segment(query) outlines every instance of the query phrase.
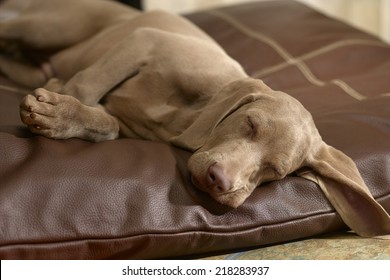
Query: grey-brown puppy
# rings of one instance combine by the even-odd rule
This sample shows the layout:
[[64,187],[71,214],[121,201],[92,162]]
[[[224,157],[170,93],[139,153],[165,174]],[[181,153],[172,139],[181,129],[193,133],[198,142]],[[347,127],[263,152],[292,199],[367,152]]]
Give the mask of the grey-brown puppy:
[[266,181],[281,179],[291,172],[302,170],[301,176],[317,182],[347,224],[358,233],[365,236],[390,234],[390,217],[382,207],[374,200],[352,160],[344,154],[323,142],[308,111],[296,100],[287,94],[270,89],[261,81],[250,78],[236,61],[231,58],[207,35],[182,17],[163,12],[141,13],[111,1],[97,0],[7,0],[0,7],[0,38],[3,46],[17,45],[50,53],[49,59],[40,65],[32,66],[4,55],[0,55],[0,71],[14,80],[31,88],[38,88],[21,102],[21,118],[33,133],[56,139],[76,137],[93,141],[115,139],[121,134],[126,137],[165,141],[194,152],[188,163],[195,184],[219,202],[234,207],[240,206],[256,187]]

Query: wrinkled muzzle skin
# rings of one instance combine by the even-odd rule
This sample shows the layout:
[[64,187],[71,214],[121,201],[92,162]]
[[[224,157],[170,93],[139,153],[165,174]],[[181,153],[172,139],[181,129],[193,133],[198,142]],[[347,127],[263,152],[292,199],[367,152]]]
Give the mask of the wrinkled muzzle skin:
[[262,98],[244,105],[232,112],[217,125],[202,147],[195,152],[188,161],[188,165],[194,184],[200,189],[206,192],[219,203],[235,208],[239,206],[245,201],[255,188],[264,182],[282,179],[288,174],[293,172],[301,167],[314,142],[322,141],[309,112],[295,99],[281,92],[266,93]]

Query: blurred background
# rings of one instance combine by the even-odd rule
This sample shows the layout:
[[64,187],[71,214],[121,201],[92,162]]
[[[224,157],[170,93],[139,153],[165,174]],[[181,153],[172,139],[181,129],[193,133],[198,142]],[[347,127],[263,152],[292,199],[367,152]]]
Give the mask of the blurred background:
[[[390,42],[390,0],[296,0],[305,3],[328,15],[345,21],[363,30],[379,36],[385,41]],[[178,13],[188,13],[204,9],[226,5],[233,5],[247,2],[262,1],[275,1],[273,0],[143,0],[141,5],[144,10],[162,9]],[[135,3],[140,2],[133,0],[126,1]]]

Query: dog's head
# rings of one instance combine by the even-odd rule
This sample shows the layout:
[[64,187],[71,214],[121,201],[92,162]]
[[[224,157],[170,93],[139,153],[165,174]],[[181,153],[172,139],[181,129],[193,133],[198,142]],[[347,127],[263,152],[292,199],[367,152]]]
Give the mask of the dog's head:
[[188,162],[188,166],[192,174],[195,185],[207,192],[216,200],[221,203],[233,207],[239,207],[258,185],[264,182],[280,179],[300,168],[303,164],[314,142],[319,140],[319,135],[309,114],[297,100],[281,92],[267,93],[255,100],[241,106],[232,112],[219,122],[204,143],[193,155]]
[[373,198],[361,177],[354,163],[348,156],[323,142],[310,113],[294,98],[284,93],[272,90],[259,80],[245,79],[233,83],[224,88],[217,96],[212,99],[207,107],[189,129],[176,139],[176,144],[186,147],[195,151],[189,160],[188,165],[195,185],[222,204],[236,208],[242,204],[255,188],[264,182],[281,179],[293,172],[300,171],[300,176],[316,182],[347,224],[358,233],[365,236],[390,234],[390,217],[386,212]]

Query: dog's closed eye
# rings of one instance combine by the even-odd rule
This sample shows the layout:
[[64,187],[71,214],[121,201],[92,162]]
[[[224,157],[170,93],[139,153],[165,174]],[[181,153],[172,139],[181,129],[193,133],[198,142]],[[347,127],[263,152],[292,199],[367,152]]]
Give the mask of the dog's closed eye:
[[249,134],[251,137],[255,137],[257,133],[258,129],[258,125],[254,122],[253,118],[250,117],[252,116],[248,116],[247,119],[247,125],[249,129]]

